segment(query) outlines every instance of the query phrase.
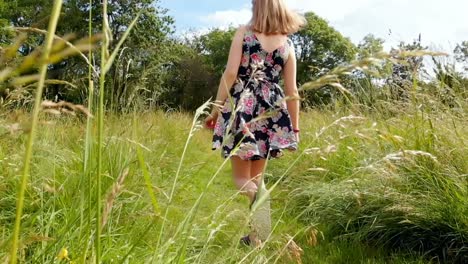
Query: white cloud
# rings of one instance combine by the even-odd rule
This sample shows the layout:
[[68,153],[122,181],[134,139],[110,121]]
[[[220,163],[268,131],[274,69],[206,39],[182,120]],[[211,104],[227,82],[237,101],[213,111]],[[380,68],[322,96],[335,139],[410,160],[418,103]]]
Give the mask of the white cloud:
[[[458,43],[468,39],[468,16],[466,12],[468,8],[468,1],[464,0],[383,0],[334,0],[322,1],[300,0],[286,0],[290,7],[301,12],[312,11],[324,18],[344,35],[349,37],[357,44],[366,34],[371,33],[386,40],[387,46],[394,45],[401,41],[409,42],[418,37],[421,32],[424,44],[443,48],[449,51]],[[250,6],[245,6],[238,10],[230,10],[218,11],[200,19],[206,26],[215,27],[225,27],[232,25],[246,24],[251,16]]]
[[292,9],[303,12],[309,11],[313,11],[319,15],[331,21],[339,19],[344,16],[355,12],[373,0],[335,0],[321,1],[299,0],[285,0]]
[[391,1],[383,0],[371,0],[353,12],[349,13],[338,19],[330,20],[331,24],[344,34],[351,37],[354,42],[359,42],[367,33],[372,33],[385,39],[388,45],[394,45],[401,41],[409,42],[416,38],[421,34],[423,42],[427,45],[435,45],[444,47],[444,49],[450,50],[457,43],[464,39],[468,38],[468,34],[459,34],[468,31],[468,17],[464,14],[464,10],[468,10],[468,2],[461,0],[446,0],[444,3],[439,0],[395,0]]
[[225,28],[231,26],[235,26],[248,23],[251,17],[251,9],[246,7],[239,10],[230,10],[218,11],[209,15],[204,17],[200,17],[200,20],[208,26]]

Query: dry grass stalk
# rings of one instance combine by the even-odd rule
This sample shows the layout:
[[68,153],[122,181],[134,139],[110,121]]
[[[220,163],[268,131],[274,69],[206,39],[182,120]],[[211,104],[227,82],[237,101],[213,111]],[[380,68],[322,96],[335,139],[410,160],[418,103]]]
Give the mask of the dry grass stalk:
[[76,105],[68,102],[62,101],[61,101],[57,103],[51,101],[45,100],[47,101],[43,101],[41,105],[43,109],[43,111],[48,113],[55,114],[65,113],[74,115],[76,112],[80,112],[87,116],[92,118],[93,116],[90,112],[85,106],[81,105]]
[[307,242],[309,245],[314,247],[317,246],[318,242],[317,236],[318,234],[318,230],[314,228],[311,228],[308,233],[307,238]]
[[23,129],[19,123],[15,123],[13,124],[4,126],[9,130],[9,131],[11,135],[17,134],[19,132],[23,130]]
[[302,264],[302,256],[304,252],[302,248],[299,246],[297,244],[294,240],[294,238],[288,235],[287,236],[288,241],[285,247],[287,251],[288,252],[286,252],[291,262],[297,263],[298,264]]
[[129,170],[127,167],[122,173],[117,180],[117,182],[113,185],[112,190],[107,196],[106,201],[101,220],[101,228],[102,230],[105,226],[107,222],[113,206],[114,201],[121,192],[123,188],[123,183],[125,179],[128,175],[129,174]]
[[439,163],[437,157],[436,157],[430,153],[422,151],[416,150],[402,150],[402,151],[395,153],[391,153],[386,156],[381,160],[386,161],[395,161],[395,162],[403,160],[409,160],[414,157],[425,157],[430,159],[435,163]]
[[341,84],[340,78],[343,76],[350,76],[355,70],[359,70],[365,72],[374,76],[379,77],[380,74],[372,68],[382,68],[386,61],[395,64],[400,64],[404,65],[407,64],[406,58],[430,56],[434,57],[443,56],[449,56],[445,53],[427,51],[423,50],[407,51],[401,51],[396,51],[392,54],[382,52],[372,57],[354,61],[347,65],[341,66],[334,69],[327,74],[318,78],[318,79],[308,82],[301,86],[300,90],[317,90],[327,86],[330,86],[335,88],[344,95],[353,97],[353,94]]

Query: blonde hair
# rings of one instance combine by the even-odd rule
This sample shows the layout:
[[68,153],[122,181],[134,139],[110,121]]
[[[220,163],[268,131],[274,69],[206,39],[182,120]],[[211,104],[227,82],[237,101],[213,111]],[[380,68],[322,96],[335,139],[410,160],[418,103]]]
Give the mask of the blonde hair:
[[289,9],[283,0],[252,0],[253,8],[253,15],[249,24],[252,30],[268,35],[273,34],[292,34],[297,32],[302,26],[306,24],[306,21],[304,17]]

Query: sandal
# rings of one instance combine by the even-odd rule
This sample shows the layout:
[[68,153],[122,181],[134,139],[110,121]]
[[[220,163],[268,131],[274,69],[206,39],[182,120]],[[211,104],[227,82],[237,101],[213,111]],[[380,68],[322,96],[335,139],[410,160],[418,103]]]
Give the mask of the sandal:
[[246,245],[246,246],[250,246],[251,245],[251,241],[249,235],[247,235],[245,236],[240,239],[240,243]]
[[250,203],[249,208],[251,210],[254,203],[256,202],[257,198],[257,193],[258,193],[257,191],[254,195],[253,201]]

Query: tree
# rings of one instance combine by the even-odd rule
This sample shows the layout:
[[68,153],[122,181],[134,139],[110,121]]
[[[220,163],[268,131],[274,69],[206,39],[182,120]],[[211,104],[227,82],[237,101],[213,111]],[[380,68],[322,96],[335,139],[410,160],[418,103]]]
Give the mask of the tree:
[[458,62],[463,64],[464,66],[464,70],[468,72],[468,41],[463,41],[463,42],[457,45],[454,51],[455,57]]
[[[170,60],[173,42],[168,37],[173,31],[173,19],[166,14],[167,10],[159,7],[159,0],[108,0],[108,10],[109,26],[112,33],[111,50],[115,47],[134,18],[139,15],[136,25],[126,42],[114,66],[110,69],[107,80],[109,96],[118,109],[132,96],[136,93],[150,93],[161,84],[165,64]],[[64,0],[61,19],[56,34],[63,35],[74,32],[76,38],[80,38],[88,35],[89,9],[93,11],[92,22],[94,35],[102,31],[102,8],[101,1],[94,0],[93,5],[89,7],[89,0]],[[52,1],[46,0],[19,0],[6,3],[0,0],[0,17],[7,21],[6,24],[16,27],[32,27],[45,29],[48,22],[49,11]],[[72,101],[83,100],[76,96],[86,94],[86,83],[81,81],[87,74],[87,65],[79,58],[70,58],[58,64],[51,65],[49,73],[55,78],[68,80],[76,84],[83,84],[80,90],[68,91],[56,87],[45,92],[51,97],[59,95],[68,100]],[[31,34],[26,42],[20,49],[20,55],[26,55],[30,53],[45,40],[41,34]],[[96,52],[94,60],[95,64],[99,66],[100,54]],[[144,87],[137,92],[132,87]]]
[[235,32],[234,27],[227,30],[214,29],[207,33],[194,38],[188,38],[184,41],[178,44],[179,55],[171,61],[167,68],[167,74],[163,85],[164,89],[157,104],[170,108],[181,108],[185,110],[194,110],[209,99],[215,95],[222,73],[223,75],[228,58],[230,46]]
[[[368,65],[366,70],[361,69],[353,71],[352,77],[347,79],[351,84],[348,89],[353,93],[358,103],[364,105],[371,107],[378,102],[378,100],[382,98],[383,90],[378,88],[383,83],[382,76],[386,76],[389,68],[386,62],[383,61],[377,65]],[[379,54],[383,52],[383,48],[384,40],[376,37],[372,34],[367,34],[357,46],[357,59],[360,61],[370,58],[378,58]]]
[[404,42],[400,43],[397,49],[393,48],[390,53],[394,59],[401,61],[403,63],[395,63],[393,66],[392,73],[391,77],[387,79],[387,84],[389,84],[391,92],[393,99],[398,100],[409,100],[409,92],[414,83],[415,77],[419,77],[420,72],[424,67],[423,60],[425,59],[421,56],[416,56],[402,57],[400,52],[409,51],[427,50],[427,47],[422,46],[421,35],[412,43],[408,44]]
[[[312,12],[304,14],[307,22],[305,27],[291,37],[296,49],[297,63],[297,79],[299,84],[303,84],[309,81],[314,80],[326,74],[330,71],[338,66],[349,62],[355,58],[356,48],[352,42],[328,24],[329,23]],[[317,90],[308,91],[303,94],[305,105],[314,106],[328,104],[332,102],[336,96],[339,96],[334,88],[326,86],[321,89]]]
[[230,28],[227,30],[215,29],[206,34],[202,35],[194,41],[194,45],[196,49],[204,58],[205,63],[214,69],[214,71],[217,77],[220,78],[225,69],[226,64],[228,59],[229,52],[232,40],[236,31],[236,28]]
[[383,52],[383,45],[385,42],[383,39],[375,37],[373,34],[367,34],[363,39],[358,45],[357,49],[358,55],[358,59],[361,59],[365,58],[374,57],[380,53]]
[[196,109],[216,94],[217,87],[219,83],[219,79],[212,65],[206,62],[206,56],[189,46],[180,43],[180,56],[175,60],[171,64],[168,68],[168,72],[163,85],[163,93],[159,96],[158,105],[172,109],[182,109],[192,111]]
[[[375,37],[373,34],[367,34],[363,39],[358,45],[357,59],[361,61],[370,58],[377,58],[375,59],[381,58],[381,52],[382,54],[384,49],[383,45],[385,41],[383,39]],[[389,70],[388,69],[390,65],[387,61],[382,61],[382,63],[378,65],[371,65],[367,70],[367,74],[361,71],[355,72],[355,77],[372,78],[382,78],[381,76],[388,75]],[[373,74],[369,74],[370,71]]]
[[291,37],[296,47],[296,53],[298,60],[298,82],[303,83],[317,78],[325,74],[339,65],[345,63],[349,62],[355,58],[356,48],[352,42],[328,24],[329,23],[312,12],[304,14],[308,24],[298,32]]
[[[341,64],[348,62],[355,58],[356,49],[349,39],[345,38],[324,20],[312,13],[305,14],[309,24],[299,32],[290,37],[295,44],[298,60],[298,82],[303,83],[319,77]],[[206,74],[214,74],[208,70],[213,70],[216,77],[219,79],[223,73],[228,57],[228,53],[235,31],[234,27],[226,30],[215,29],[195,39],[191,44],[199,53],[203,57],[203,61],[205,65]],[[322,89],[314,100],[317,101],[326,101],[330,99],[332,89]],[[305,96],[318,93],[317,92],[312,91]],[[206,89],[213,89],[209,87]]]

